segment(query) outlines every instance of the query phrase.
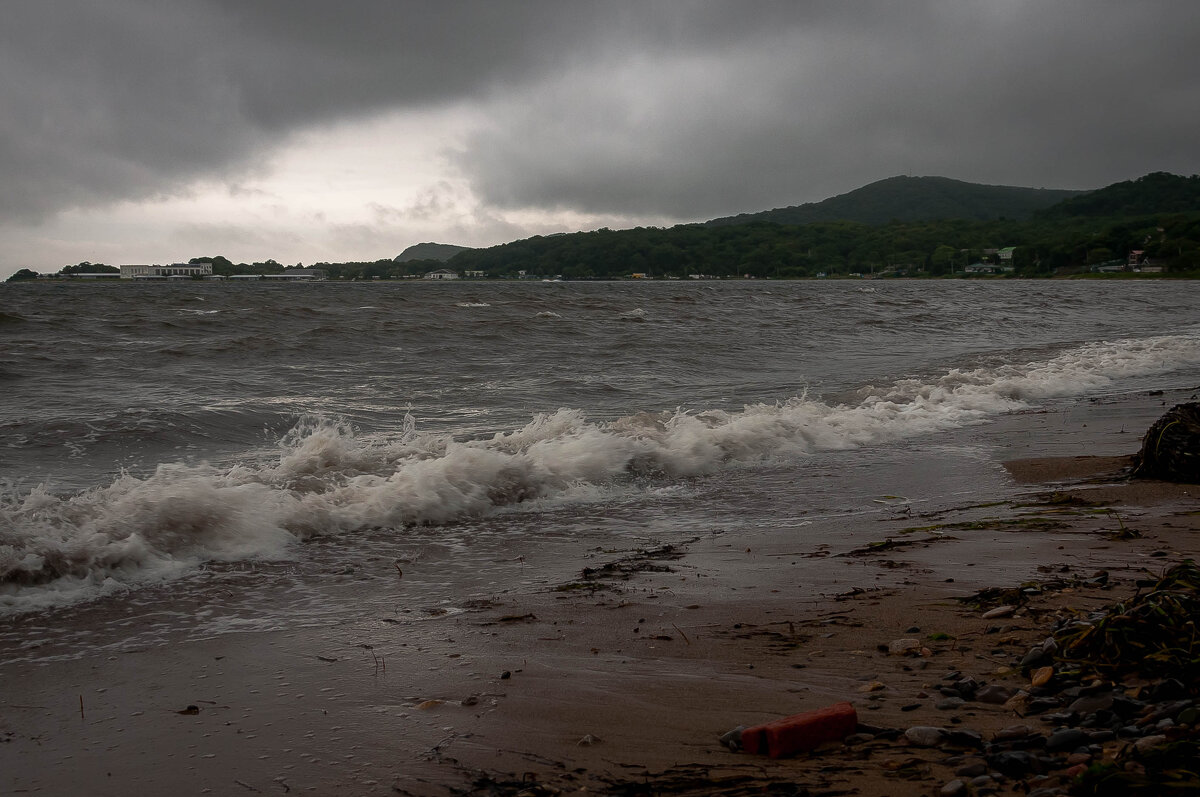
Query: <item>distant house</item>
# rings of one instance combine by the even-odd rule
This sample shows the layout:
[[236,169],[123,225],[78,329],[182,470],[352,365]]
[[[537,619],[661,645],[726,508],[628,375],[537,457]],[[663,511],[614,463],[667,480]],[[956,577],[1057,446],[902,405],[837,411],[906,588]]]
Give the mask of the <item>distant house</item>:
[[995,274],[999,267],[992,264],[979,262],[965,266],[964,273],[969,274]]
[[481,270],[465,270],[463,275],[467,278],[482,278],[485,276],[485,272]]
[[1133,270],[1143,263],[1145,254],[1144,250],[1131,250],[1129,253],[1126,264],[1129,270]]
[[459,274],[454,271],[446,269],[442,269],[430,272],[429,272],[424,275],[424,279],[431,280],[455,280],[459,279]]

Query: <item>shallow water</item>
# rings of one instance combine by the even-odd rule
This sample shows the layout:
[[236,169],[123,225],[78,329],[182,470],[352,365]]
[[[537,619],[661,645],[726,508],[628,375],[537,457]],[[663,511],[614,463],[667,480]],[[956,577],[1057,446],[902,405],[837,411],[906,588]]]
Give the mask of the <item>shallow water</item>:
[[1145,423],[1120,436],[1128,396],[1163,389],[1175,397],[1200,384],[1200,291],[1194,283],[952,282],[531,283],[238,285],[19,285],[1,291],[0,430],[0,612],[9,617],[0,639],[7,660],[62,656],[86,646],[154,645],[177,634],[206,635],[321,623],[367,614],[409,620],[460,610],[473,599],[570,578],[586,553],[791,526],[809,542],[844,518],[892,512],[900,499],[950,503],[1005,484],[998,461],[1077,441],[1101,454],[1131,451]]

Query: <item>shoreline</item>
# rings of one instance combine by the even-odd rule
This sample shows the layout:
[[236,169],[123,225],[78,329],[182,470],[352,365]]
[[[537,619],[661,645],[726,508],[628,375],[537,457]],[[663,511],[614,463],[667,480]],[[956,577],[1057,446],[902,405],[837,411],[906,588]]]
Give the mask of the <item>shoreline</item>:
[[[848,700],[856,706],[860,724],[880,730],[938,726],[974,729],[986,739],[1016,723],[1040,724],[1000,705],[972,702],[942,709],[944,676],[955,671],[1014,689],[1028,681],[1016,664],[1028,648],[1045,638],[1047,618],[1071,610],[1091,611],[1129,596],[1137,579],[1200,553],[1197,486],[1120,480],[1121,457],[1056,457],[1008,462],[1007,469],[1026,489],[1022,498],[890,519],[871,538],[797,542],[794,535],[764,534],[744,549],[720,537],[698,539],[685,546],[603,553],[581,564],[578,577],[545,589],[495,596],[458,615],[429,618],[402,637],[387,620],[338,627],[235,634],[78,660],[0,666],[7,689],[0,728],[5,793],[53,794],[84,787],[92,794],[165,793],[552,794],[627,793],[640,783],[661,794],[760,793],[765,787],[868,795],[933,794],[954,778],[956,750],[915,747],[888,734],[780,760],[726,750],[716,738],[733,729]],[[994,621],[958,600],[982,587],[1016,588],[1028,571],[1057,586],[1039,591],[1009,617]],[[787,566],[801,558],[828,561],[820,584],[795,585]],[[903,638],[918,638],[929,655],[895,655],[888,646]],[[992,786],[998,794],[1021,793],[1028,780],[1011,777]],[[998,584],[987,559],[999,556],[1012,581]],[[1109,539],[1129,527],[1141,536]]]

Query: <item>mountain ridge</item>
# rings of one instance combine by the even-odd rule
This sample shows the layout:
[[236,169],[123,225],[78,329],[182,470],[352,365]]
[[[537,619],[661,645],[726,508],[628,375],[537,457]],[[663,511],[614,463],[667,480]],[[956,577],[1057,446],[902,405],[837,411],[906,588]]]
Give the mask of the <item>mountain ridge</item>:
[[848,192],[816,202],[718,218],[704,222],[708,227],[765,222],[783,224],[806,224],[818,222],[845,221],[879,225],[894,221],[911,222],[952,219],[993,220],[1003,218],[1022,220],[1030,218],[1035,212],[1089,192],[1085,190],[1031,188],[980,184],[933,176],[924,177],[896,176],[874,182]]

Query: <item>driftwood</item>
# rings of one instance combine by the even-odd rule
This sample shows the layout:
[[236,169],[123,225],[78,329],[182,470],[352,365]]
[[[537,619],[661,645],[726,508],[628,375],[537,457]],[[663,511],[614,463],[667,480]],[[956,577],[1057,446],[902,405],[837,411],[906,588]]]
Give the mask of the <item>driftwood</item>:
[[1132,474],[1136,478],[1145,478],[1184,483],[1200,483],[1200,403],[1193,402],[1176,405],[1152,425],[1144,437],[1141,450],[1136,457]]

